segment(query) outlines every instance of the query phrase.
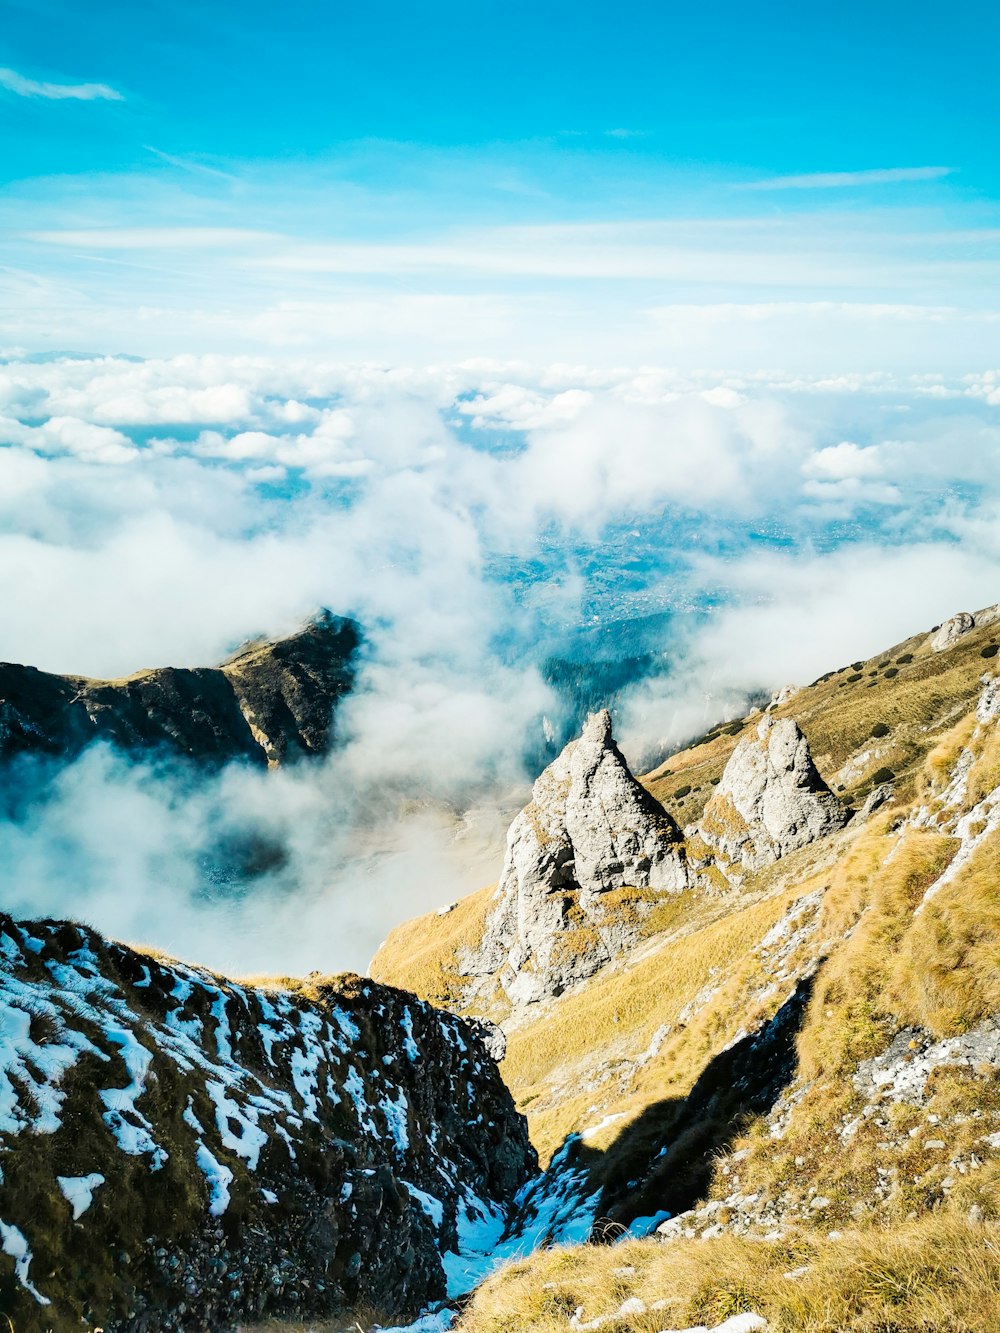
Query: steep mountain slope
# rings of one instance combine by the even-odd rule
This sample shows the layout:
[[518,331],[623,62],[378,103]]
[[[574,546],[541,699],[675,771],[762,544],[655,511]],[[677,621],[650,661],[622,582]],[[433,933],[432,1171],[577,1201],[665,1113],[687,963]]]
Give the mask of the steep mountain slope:
[[500,1233],[511,1199],[535,1166],[525,1130],[487,1049],[489,1033],[399,992],[350,975],[269,986],[238,985],[209,973],[114,944],[75,924],[54,921],[21,923],[0,916],[0,1306],[18,1333],[100,1326],[107,1330],[226,1330],[242,1318],[272,1312],[318,1315],[410,1314],[445,1294],[469,1235]]
[[236,758],[260,765],[284,762],[305,755],[323,753],[330,745],[332,719],[337,702],[353,685],[353,658],[361,637],[356,623],[322,612],[289,638],[249,643],[219,667],[146,669],[119,680],[99,680],[41,672],[34,667],[0,663],[0,759],[26,754],[72,757],[92,741],[103,740],[131,752],[157,748],[202,762],[223,763]]
[[[522,1196],[510,1234],[566,1240],[656,1235],[613,1251],[591,1247],[509,1265],[479,1291],[458,1325],[471,1333],[594,1328],[652,1333],[753,1310],[781,1330],[954,1333],[1000,1327],[1000,723],[994,608],[842,669],[737,723],[723,724],[642,780],[684,827],[689,883],[678,892],[630,894],[634,926],[628,946],[561,993],[524,1003],[506,986],[463,975],[482,940],[496,897],[486,890],[447,913],[399,928],[373,962],[373,976],[404,980],[421,994],[502,1020],[509,1039],[503,1069],[548,1169]],[[786,718],[786,762],[750,762],[775,788],[741,807],[736,841],[719,839],[720,797],[729,802],[749,745],[766,748]],[[819,821],[796,804],[802,792],[819,801]]]

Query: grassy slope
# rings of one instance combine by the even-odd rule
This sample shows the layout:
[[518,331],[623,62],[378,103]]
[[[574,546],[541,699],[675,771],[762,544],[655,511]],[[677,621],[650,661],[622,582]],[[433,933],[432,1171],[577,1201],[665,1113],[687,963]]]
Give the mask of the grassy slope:
[[[999,661],[980,656],[1000,639],[999,622],[972,630],[947,652],[933,653],[927,646],[927,634],[916,635],[867,661],[849,664],[804,688],[775,711],[775,716],[793,716],[808,737],[818,768],[846,800],[857,806],[869,794],[874,774],[887,766],[898,776],[901,797],[911,791],[921,761],[945,731],[969,709],[977,693],[979,676]],[[453,964],[456,946],[476,941],[489,904],[488,891],[464,899],[455,913],[440,919],[434,912],[395,928],[373,961],[373,977],[407,987],[435,1001],[454,1000],[457,974]],[[753,717],[717,726],[640,779],[682,825],[696,822],[743,731],[755,723]],[[889,727],[888,735],[873,739],[873,729]]]
[[[522,1019],[510,1033],[504,1073],[544,1160],[570,1130],[588,1127],[613,1108],[630,1119],[652,1100],[676,1093],[695,1078],[710,1049],[726,1030],[725,1018],[763,989],[766,964],[751,951],[793,901],[844,876],[843,854],[861,832],[850,828],[842,835],[749,878],[741,893],[713,896],[693,892],[666,899],[646,923],[648,946],[565,996]],[[981,674],[995,663],[980,654],[1000,637],[1000,623],[973,630],[945,653],[930,652],[924,635],[916,636],[866,662],[851,664],[803,689],[776,712],[795,717],[809,738],[820,771],[856,805],[868,794],[874,773],[888,766],[897,776],[897,797],[902,801],[915,795],[921,764],[976,700]],[[459,948],[478,942],[492,895],[488,889],[467,897],[444,918],[432,913],[395,928],[372,963],[372,975],[443,1005],[461,1008],[464,982],[456,967]],[[723,727],[675,755],[641,780],[682,823],[695,819],[750,719]],[[725,980],[725,986],[680,1033],[676,1015],[704,989]],[[653,1070],[630,1068],[665,1024],[673,1029]],[[500,1019],[503,1008],[481,996],[474,1007]],[[693,791],[679,801],[671,795],[687,784]],[[886,737],[871,738],[879,723],[890,729]],[[591,1141],[602,1147],[607,1133]],[[604,1078],[615,1067],[620,1077]]]
[[771,1245],[733,1237],[661,1245],[647,1241],[547,1250],[503,1269],[481,1288],[455,1333],[566,1333],[573,1312],[582,1306],[586,1320],[609,1314],[637,1295],[650,1309],[602,1324],[601,1333],[658,1333],[661,1329],[716,1323],[750,1309],[765,1316],[773,1333],[995,1333],[997,1322],[996,1292],[1000,1292],[1000,1247],[994,1229],[949,1217],[928,1217],[891,1231],[857,1232],[832,1240],[814,1233],[791,1234]]
[[[598,1180],[629,1177],[639,1138],[668,1137],[671,1113],[716,1053],[772,1014],[810,960],[822,960],[798,1042],[797,1103],[779,1142],[759,1119],[729,1146],[741,1150],[739,1188],[784,1201],[803,1217],[776,1246],[736,1237],[545,1253],[508,1268],[480,1291],[462,1322],[471,1333],[566,1328],[568,1314],[583,1304],[587,1318],[609,1313],[630,1295],[669,1300],[668,1311],[607,1325],[607,1333],[717,1320],[740,1309],[757,1309],[782,1330],[980,1331],[1000,1327],[1000,1239],[1000,1154],[981,1142],[1000,1122],[1000,1088],[987,1071],[935,1074],[923,1109],[900,1104],[863,1123],[845,1148],[838,1136],[860,1104],[850,1074],[909,1024],[940,1038],[964,1031],[1000,1009],[1000,833],[987,840],[917,916],[913,910],[959,845],[936,808],[955,759],[970,737],[980,675],[997,661],[981,655],[1000,635],[996,624],[974,631],[945,653],[931,654],[921,635],[865,663],[851,665],[803,690],[777,711],[795,717],[809,737],[820,771],[858,805],[882,766],[897,774],[897,799],[874,818],[749,879],[739,895],[681,895],[638,952],[513,1026],[503,1070],[545,1159],[569,1132],[608,1122],[588,1139]],[[376,973],[436,998],[455,997],[454,944],[474,939],[490,896],[486,891],[462,903],[458,920],[426,918],[395,931],[376,961]],[[695,819],[742,730],[730,725],[671,758],[643,780],[683,823]],[[1000,742],[995,729],[980,740],[964,803],[966,809],[1000,780]],[[734,1183],[719,1167],[707,1193],[721,1202]],[[769,945],[764,936],[792,909],[784,939]],[[925,1151],[923,1140],[946,1132],[948,1154]],[[810,1191],[830,1198],[829,1207],[810,1221]],[[919,827],[900,827],[921,806],[932,813]],[[801,1281],[782,1276],[803,1267]]]
[[[822,904],[822,929],[832,943],[798,1038],[799,1067],[792,1112],[779,1138],[763,1117],[732,1143],[708,1191],[717,1200],[709,1221],[726,1225],[725,1197],[738,1173],[740,1191],[801,1208],[799,1219],[770,1241],[712,1231],[705,1237],[550,1250],[505,1268],[479,1290],[460,1325],[461,1333],[557,1333],[580,1305],[588,1319],[611,1314],[628,1298],[665,1303],[659,1309],[607,1322],[602,1333],[643,1333],[704,1322],[710,1326],[734,1313],[751,1310],[766,1316],[773,1333],[986,1333],[1000,1327],[1000,1151],[985,1142],[1000,1126],[1000,1085],[994,1068],[940,1069],[931,1077],[925,1105],[888,1101],[869,1117],[851,1077],[860,1060],[882,1051],[894,1033],[913,1024],[940,1038],[967,1031],[1000,1008],[1000,833],[984,841],[959,874],[914,915],[915,907],[954,849],[954,841],[928,830],[893,831],[889,815],[857,841],[838,869]],[[810,1201],[821,1196],[830,1202],[810,1216]],[[841,1131],[857,1117],[861,1122],[846,1140]]]

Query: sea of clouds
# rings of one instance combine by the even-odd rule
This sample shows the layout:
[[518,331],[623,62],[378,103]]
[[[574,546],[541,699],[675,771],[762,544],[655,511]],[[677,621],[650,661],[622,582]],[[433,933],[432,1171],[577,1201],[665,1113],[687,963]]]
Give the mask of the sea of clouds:
[[[239,972],[362,968],[389,926],[495,879],[505,820],[521,800],[566,709],[543,667],[586,629],[612,655],[621,620],[659,615],[662,664],[616,700],[616,732],[639,769],[719,717],[739,713],[748,694],[810,679],[857,656],[871,654],[955,611],[1000,600],[1000,376],[845,376],[832,380],[482,362],[407,369],[256,357],[91,358],[57,354],[0,361],[0,658],[59,672],[114,677],[144,666],[211,664],[253,634],[283,634],[320,606],[358,619],[366,633],[358,683],[337,724],[344,742],[327,762],[264,774],[234,768],[203,778],[156,760],[129,762],[99,747],[61,770],[20,775],[0,825],[4,907],[20,912],[79,916],[104,930]],[[282,863],[252,885],[207,874],[221,844],[261,833],[283,848]]]

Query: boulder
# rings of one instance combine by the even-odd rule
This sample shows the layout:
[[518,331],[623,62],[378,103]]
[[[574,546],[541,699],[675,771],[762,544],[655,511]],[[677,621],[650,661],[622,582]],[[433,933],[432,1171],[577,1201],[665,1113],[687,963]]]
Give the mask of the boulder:
[[768,708],[773,709],[783,704],[800,692],[801,687],[792,684],[788,684],[773,692],[769,701]]
[[974,628],[975,622],[974,618],[969,612],[959,612],[941,624],[929,639],[929,647],[937,653],[951,647],[965,634]]
[[635,931],[605,911],[602,895],[626,886],[666,893],[684,888],[689,880],[679,829],[670,816],[633,776],[613,739],[609,712],[591,713],[579,739],[570,743],[534,783],[532,799],[511,824],[502,874],[480,947],[462,956],[462,972],[470,977],[498,974],[506,992],[518,1004],[560,993],[568,985],[591,974],[630,943]]
[[815,768],[805,736],[791,717],[776,720],[765,714],[753,734],[740,742],[726,765],[715,793],[707,804],[698,831],[701,838],[714,852],[717,863],[728,877],[737,881],[745,870],[755,870],[843,826],[851,815],[827,786]]

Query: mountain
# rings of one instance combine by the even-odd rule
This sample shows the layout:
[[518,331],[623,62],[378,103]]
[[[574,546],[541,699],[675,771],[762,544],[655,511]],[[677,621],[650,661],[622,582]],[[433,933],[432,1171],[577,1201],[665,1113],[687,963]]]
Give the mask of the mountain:
[[511,827],[498,884],[394,930],[371,964],[372,976],[238,982],[111,942],[74,923],[0,921],[0,1291],[16,1333],[67,1328],[273,1333],[374,1328],[424,1312],[408,1333],[949,1333],[994,1333],[1000,1322],[1000,615],[963,613],[868,660],[853,662],[711,731],[637,778],[613,738],[613,717],[599,710],[543,773]]
[[128,1331],[225,1330],[248,1318],[284,1313],[311,1318],[365,1310],[371,1316],[411,1315],[462,1279],[466,1243],[481,1233],[499,1235],[516,1191],[532,1173],[536,1158],[491,1054],[497,1033],[434,1009],[404,993],[351,975],[245,985],[103,939],[83,926],[59,921],[19,922],[0,915],[0,1307],[18,1333],[97,1327]]
[[93,741],[105,741],[126,752],[160,750],[211,765],[236,760],[269,766],[325,752],[332,742],[332,723],[337,703],[352,687],[360,630],[354,622],[323,611],[287,639],[251,641],[218,667],[145,669],[115,681],[47,673],[20,664],[0,663],[0,759],[26,755],[72,757]]
[[[631,781],[603,718],[594,719],[513,825],[500,885],[395,930],[372,963],[372,974],[460,1012],[500,1021],[508,1037],[501,1071],[527,1120],[544,1169],[520,1197],[508,1231],[542,1242],[623,1241],[535,1253],[483,1283],[454,1326],[464,1333],[550,1333],[567,1329],[646,1333],[685,1328],[983,1333],[1000,1326],[1000,691],[998,608],[958,616],[864,661],[855,661],[711,731],[638,780],[650,801],[619,821],[598,773],[614,772],[612,788]],[[594,878],[566,812],[572,794],[591,800],[586,829],[603,846],[603,870]],[[678,871],[661,879],[629,852],[655,839]],[[577,748],[601,751],[577,771]]]

